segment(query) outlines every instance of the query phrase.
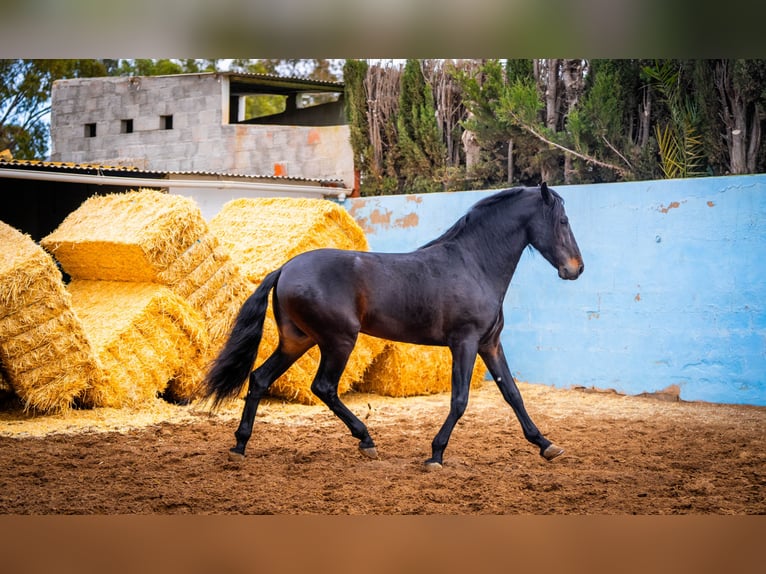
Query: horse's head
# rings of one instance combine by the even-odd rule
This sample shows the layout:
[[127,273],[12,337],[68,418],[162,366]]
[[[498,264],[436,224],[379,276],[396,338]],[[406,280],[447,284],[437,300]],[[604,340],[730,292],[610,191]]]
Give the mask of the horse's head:
[[581,254],[567,217],[561,197],[552,190],[548,188],[546,183],[542,183],[540,187],[542,208],[538,210],[530,226],[530,242],[535,249],[540,252],[547,261],[558,270],[559,278],[573,280],[578,278],[584,270],[584,266]]

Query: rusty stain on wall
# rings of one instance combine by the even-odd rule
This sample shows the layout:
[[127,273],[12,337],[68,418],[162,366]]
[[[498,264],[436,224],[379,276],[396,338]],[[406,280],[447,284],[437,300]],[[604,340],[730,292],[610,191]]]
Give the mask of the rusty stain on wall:
[[311,129],[308,133],[307,139],[307,143],[310,145],[318,144],[321,140],[321,136],[319,130],[315,129]]
[[709,207],[714,207],[715,205],[716,204],[712,201],[707,201],[708,208]]
[[676,209],[680,207],[680,203],[678,201],[674,201],[670,203],[669,203],[667,207],[663,206],[659,207],[659,211],[663,213],[667,213],[672,209]]

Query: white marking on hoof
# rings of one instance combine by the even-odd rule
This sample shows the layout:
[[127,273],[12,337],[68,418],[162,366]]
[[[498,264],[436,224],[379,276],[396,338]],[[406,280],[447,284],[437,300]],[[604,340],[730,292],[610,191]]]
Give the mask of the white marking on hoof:
[[377,451],[375,447],[371,447],[365,448],[359,447],[360,452],[366,456],[372,459],[378,459],[378,455]]
[[564,449],[554,444],[550,444],[545,450],[542,455],[546,460],[551,461],[560,456],[565,452]]
[[439,471],[443,469],[443,465],[441,463],[432,461],[428,461],[424,463],[424,467],[426,471],[431,472],[435,471]]
[[230,450],[229,452],[228,450],[228,457],[229,461],[234,462],[241,462],[245,459],[245,455],[241,453],[235,452]]

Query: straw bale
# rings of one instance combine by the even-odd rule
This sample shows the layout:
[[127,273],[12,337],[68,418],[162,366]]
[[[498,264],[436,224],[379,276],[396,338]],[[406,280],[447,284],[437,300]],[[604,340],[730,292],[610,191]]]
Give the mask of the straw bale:
[[162,272],[158,273],[158,280],[169,287],[173,292],[187,300],[202,315],[209,336],[208,359],[212,359],[220,349],[241,306],[254,289],[251,283],[247,281],[233,262],[214,234],[206,232]]
[[158,274],[165,270],[195,242],[207,232],[207,225],[196,203],[191,198],[144,189],[137,191],[90,197],[61,223],[59,227],[41,241],[41,245],[56,257],[66,272],[74,279],[111,280],[142,282],[158,281]]
[[199,394],[208,342],[202,319],[199,314],[191,305],[164,286],[152,283],[75,280],[69,286],[73,307],[90,337],[106,375],[101,384],[92,386],[85,392],[84,403],[90,406],[117,407],[132,406],[153,400],[159,393],[168,393],[178,400],[191,400]]
[[65,311],[70,309],[70,296],[65,290],[62,299],[50,298],[42,299],[31,302],[27,307],[23,307],[12,313],[6,315],[0,319],[0,339],[7,343],[11,340],[31,330],[56,318]]
[[27,307],[30,303],[44,299],[56,304],[65,306],[67,297],[60,273],[53,258],[37,245],[31,237],[0,221],[0,244],[3,248],[0,252],[0,317],[4,317]]
[[26,409],[34,412],[47,414],[68,411],[76,404],[81,404],[82,397],[93,384],[97,384],[103,380],[104,374],[100,364],[91,349],[78,349],[60,358],[57,362],[42,364],[12,378],[12,385],[16,393],[23,401]]
[[251,283],[246,280],[231,262],[227,261],[202,285],[195,291],[188,296],[189,303],[200,312],[204,319],[210,340],[211,352],[217,353],[222,345],[241,306],[254,289]]
[[[161,282],[172,288],[172,290],[183,297],[188,297],[203,285],[226,263],[230,261],[230,257],[222,248],[218,246],[208,251],[206,247],[205,243],[198,244],[201,246],[198,250],[202,252],[207,251],[207,254],[194,268],[188,270],[184,275],[178,274],[172,282],[162,280],[169,277],[170,273],[163,273],[159,278]],[[174,264],[169,270],[177,269]]]
[[296,198],[240,198],[226,203],[218,214],[211,219],[210,228],[228,250],[232,258],[249,280],[257,284],[271,271],[299,253],[323,247],[367,251],[369,246],[363,231],[343,207],[329,200]]
[[[440,393],[450,390],[452,367],[451,353],[447,347],[425,346],[392,342],[387,344],[385,350],[377,356],[365,374],[363,382],[354,386],[358,391],[371,392],[387,396],[402,397]],[[476,387],[484,381],[486,370],[482,360],[477,358],[472,375],[471,386]]]
[[88,342],[81,329],[77,329],[73,332],[61,328],[62,323],[67,323],[74,326],[77,322],[66,319],[60,322],[59,318],[65,315],[71,316],[71,312],[67,311],[58,317],[24,333],[12,339],[3,345],[4,360],[7,364],[6,371],[15,379],[24,373],[41,365],[57,362],[60,358],[88,347]]
[[71,309],[71,299],[62,281],[61,274],[52,257],[28,236],[0,221],[0,241],[4,247],[0,254],[0,357],[8,384],[24,403],[27,409],[47,413],[67,410],[76,402],[87,387],[103,379],[103,373],[81,324]]
[[172,287],[180,283],[191,273],[212,255],[217,251],[221,251],[220,245],[217,237],[213,234],[208,232],[203,236],[195,240],[187,250],[179,256],[176,260],[171,262],[166,269],[158,273],[158,282]]

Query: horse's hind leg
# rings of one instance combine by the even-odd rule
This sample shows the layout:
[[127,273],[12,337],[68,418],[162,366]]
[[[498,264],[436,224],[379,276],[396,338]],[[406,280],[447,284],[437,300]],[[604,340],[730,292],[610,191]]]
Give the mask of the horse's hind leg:
[[250,374],[248,389],[240,423],[235,433],[236,446],[230,449],[228,457],[232,460],[238,460],[244,457],[246,445],[252,433],[252,429],[257,409],[261,398],[275,380],[285,372],[310,346],[297,353],[287,354],[279,348],[260,366]]
[[502,346],[498,340],[492,345],[480,350],[480,355],[500,390],[505,400],[509,403],[521,425],[524,436],[528,441],[539,447],[541,456],[550,461],[564,453],[564,449],[560,448],[544,437],[531,419],[526,410],[520,393],[508,366]]
[[365,455],[371,458],[378,458],[374,443],[365,424],[352,413],[340,399],[338,395],[338,384],[353,347],[353,341],[350,346],[341,344],[336,343],[328,347],[321,348],[321,358],[319,367],[311,388],[312,392],[326,404],[331,410],[349,429],[353,437],[359,440],[359,449]]

